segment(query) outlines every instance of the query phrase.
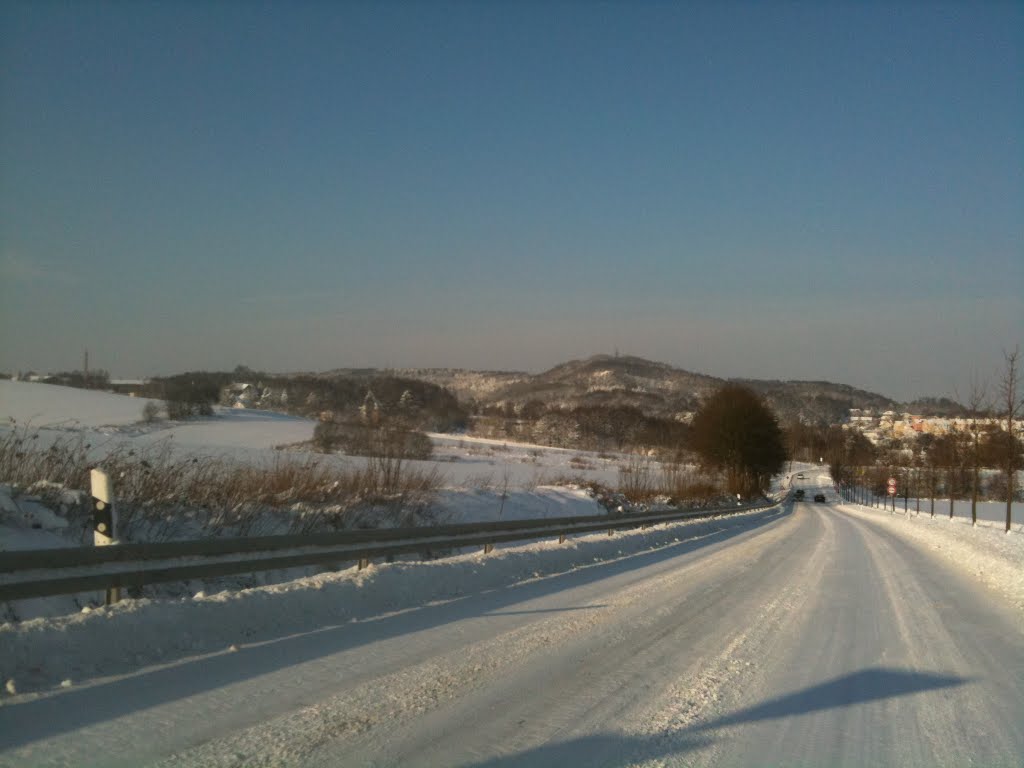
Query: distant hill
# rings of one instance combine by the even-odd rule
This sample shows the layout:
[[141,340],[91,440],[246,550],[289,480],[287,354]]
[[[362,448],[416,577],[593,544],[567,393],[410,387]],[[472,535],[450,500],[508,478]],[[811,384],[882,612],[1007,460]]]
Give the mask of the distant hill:
[[797,420],[807,424],[831,424],[840,423],[848,417],[850,408],[869,409],[874,411],[903,410],[899,404],[887,397],[843,384],[838,384],[825,381],[790,381],[735,379],[736,383],[745,385],[763,395],[783,421]]
[[602,405],[611,406],[633,406],[656,415],[674,415],[694,410],[703,394],[717,386],[721,380],[675,368],[666,364],[629,356],[596,355],[587,359],[568,361],[540,374],[523,378],[495,391],[491,401],[509,401],[518,404],[534,401],[567,407]]
[[[693,372],[634,356],[600,354],[581,360],[571,360],[538,374],[515,371],[478,371],[440,368],[387,370],[388,375],[425,381],[448,389],[462,402],[471,407],[510,405],[517,410],[530,403],[569,408],[596,406],[633,406],[653,416],[677,418],[695,410],[704,396],[728,381],[746,385],[764,396],[783,423],[797,420],[809,424],[832,424],[844,422],[851,408],[869,409],[878,412],[892,410],[939,416],[959,415],[963,408],[949,399],[922,398],[907,405],[879,394],[828,381],[785,381],[738,378],[729,380]],[[340,369],[318,375],[325,377],[367,376],[386,372],[361,369]]]
[[468,403],[490,401],[496,393],[513,384],[530,379],[532,375],[524,372],[504,371],[479,371],[445,368],[409,368],[390,371],[396,376],[425,381],[449,389],[460,401]]

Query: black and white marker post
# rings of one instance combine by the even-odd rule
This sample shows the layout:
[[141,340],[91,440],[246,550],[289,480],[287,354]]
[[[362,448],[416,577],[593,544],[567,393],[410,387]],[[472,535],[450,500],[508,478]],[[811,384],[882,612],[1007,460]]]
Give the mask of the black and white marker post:
[[[91,490],[93,506],[93,516],[94,546],[107,546],[114,542],[117,519],[109,476],[102,469],[91,469]],[[116,587],[106,589],[105,604],[110,606],[120,600],[120,589]]]

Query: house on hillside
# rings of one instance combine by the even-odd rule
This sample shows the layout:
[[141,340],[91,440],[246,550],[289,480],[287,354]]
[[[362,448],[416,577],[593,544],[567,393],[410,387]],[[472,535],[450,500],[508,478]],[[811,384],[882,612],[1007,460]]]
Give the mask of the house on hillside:
[[257,388],[253,384],[245,382],[238,382],[227,385],[221,392],[221,404],[235,408],[250,408],[258,398]]
[[133,397],[138,396],[143,387],[149,383],[150,379],[110,379],[109,384],[110,391],[120,394],[124,394]]

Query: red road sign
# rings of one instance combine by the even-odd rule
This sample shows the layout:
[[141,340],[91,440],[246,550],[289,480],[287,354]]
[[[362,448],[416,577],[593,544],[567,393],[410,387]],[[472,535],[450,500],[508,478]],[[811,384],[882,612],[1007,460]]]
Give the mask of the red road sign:
[[890,487],[895,487],[897,483],[897,479],[893,477],[889,477],[887,481],[887,485]]
[[889,496],[895,496],[897,492],[895,485],[890,485],[887,490]]

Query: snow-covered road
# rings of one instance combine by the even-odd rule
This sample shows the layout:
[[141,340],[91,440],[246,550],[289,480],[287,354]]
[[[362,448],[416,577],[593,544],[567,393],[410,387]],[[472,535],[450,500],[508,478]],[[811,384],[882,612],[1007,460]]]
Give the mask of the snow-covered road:
[[0,765],[348,766],[739,765],[1021,765],[1024,755],[1024,620],[1018,608],[869,519],[822,504],[805,503],[640,554],[400,613],[346,623],[0,706]]

